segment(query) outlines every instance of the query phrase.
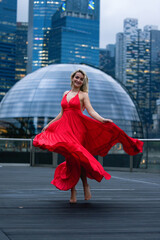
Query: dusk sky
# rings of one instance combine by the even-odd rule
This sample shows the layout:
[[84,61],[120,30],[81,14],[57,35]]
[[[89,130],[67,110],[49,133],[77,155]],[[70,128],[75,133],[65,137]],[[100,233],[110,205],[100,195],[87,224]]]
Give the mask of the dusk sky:
[[[137,18],[139,23],[139,28],[142,28],[141,29],[146,25],[157,25],[159,30],[160,30],[160,0],[100,0],[101,4],[100,30],[100,47],[104,49],[106,45],[110,43],[115,43],[115,37],[116,33],[123,31],[123,20],[126,18]],[[17,0],[18,2],[18,12],[17,21],[27,21],[28,19],[28,1],[30,0]]]

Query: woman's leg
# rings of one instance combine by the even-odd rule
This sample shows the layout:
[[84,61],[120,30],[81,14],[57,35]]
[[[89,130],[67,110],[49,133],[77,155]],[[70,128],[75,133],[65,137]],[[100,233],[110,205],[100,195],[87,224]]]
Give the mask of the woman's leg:
[[85,200],[87,200],[91,199],[91,195],[90,188],[87,181],[86,172],[84,168],[82,166],[81,169],[81,179],[83,184],[84,192]]
[[76,194],[76,190],[74,186],[71,190],[71,194],[70,203],[76,203],[77,201]]

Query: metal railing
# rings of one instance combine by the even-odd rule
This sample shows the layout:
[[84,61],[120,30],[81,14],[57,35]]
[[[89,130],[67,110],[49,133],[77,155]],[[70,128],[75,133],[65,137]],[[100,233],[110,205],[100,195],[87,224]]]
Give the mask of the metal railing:
[[[29,158],[30,160],[30,166],[32,162],[32,151],[33,139],[14,138],[0,138],[0,153],[5,152],[3,153],[9,152],[13,153],[14,152],[29,152],[30,154]],[[27,145],[25,144],[23,143],[27,143]],[[18,144],[19,143],[21,144]]]
[[[0,159],[0,163],[6,163],[6,161],[2,159],[1,158],[4,158],[4,154],[7,157],[7,153],[11,153],[8,157],[13,157],[14,153],[17,153],[16,156],[21,153],[24,153],[23,155],[21,154],[20,157],[24,157],[26,152],[27,153],[29,153],[26,161],[26,157],[24,161],[22,158],[22,162],[25,163],[29,163],[31,167],[32,166],[38,165],[40,164],[36,164],[35,157],[36,152],[37,152],[35,147],[33,145],[33,139],[14,138],[0,138]],[[52,167],[56,167],[57,165],[57,160],[58,158],[57,153],[52,152],[51,154],[52,156]],[[18,160],[14,158],[13,161],[8,161],[11,163],[20,163],[17,161]],[[40,152],[45,152],[44,150],[36,149]],[[42,164],[43,166],[46,165],[51,165],[49,164]],[[2,155],[1,157],[2,153],[4,153],[3,156]]]
[[[28,163],[32,166],[44,165],[55,167],[60,163],[59,156],[59,154],[38,149],[33,146],[33,139],[8,138],[0,138],[0,163],[12,162],[15,163],[19,162]],[[144,142],[144,151],[141,155],[139,159],[141,159],[140,161],[139,168],[144,169],[155,169],[160,171],[160,139],[139,139]],[[113,160],[115,156],[117,156],[122,158],[126,158],[129,157],[129,161],[127,161],[128,166],[127,169],[131,172],[133,171],[135,163],[135,156],[128,156],[128,155],[124,153],[123,148],[119,145],[121,144],[116,144],[111,150],[108,154],[107,156],[112,157]],[[97,156],[98,161],[104,166],[108,168],[114,168],[115,170],[115,166],[109,167],[105,165],[106,161],[103,157]],[[45,159],[42,164],[38,159],[40,158],[44,158],[44,157],[46,153],[46,159],[50,158],[50,162],[47,164],[45,164]],[[61,161],[63,160],[62,158]]]

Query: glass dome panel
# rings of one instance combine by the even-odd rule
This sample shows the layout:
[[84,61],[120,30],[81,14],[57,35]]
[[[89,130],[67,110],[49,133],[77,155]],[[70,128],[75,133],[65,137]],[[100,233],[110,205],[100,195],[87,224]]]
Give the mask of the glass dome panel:
[[[50,120],[55,117],[60,111],[61,107],[60,103],[64,92],[65,91],[70,89],[70,74],[76,70],[81,69],[86,72],[89,79],[89,95],[92,106],[100,115],[106,118],[111,118],[116,124],[127,132],[130,136],[134,136],[134,132],[138,132],[138,137],[142,137],[142,127],[136,107],[129,95],[119,83],[111,77],[98,69],[86,65],[76,64],[53,64],[38,70],[26,76],[14,85],[4,97],[0,105],[0,121],[6,119],[9,121],[15,119],[24,119],[26,125],[28,120],[28,128],[33,125],[36,133],[39,128],[40,124],[38,126],[39,118],[42,126],[46,124],[46,119]],[[85,110],[84,114],[89,115]],[[36,123],[38,127],[35,127]]]

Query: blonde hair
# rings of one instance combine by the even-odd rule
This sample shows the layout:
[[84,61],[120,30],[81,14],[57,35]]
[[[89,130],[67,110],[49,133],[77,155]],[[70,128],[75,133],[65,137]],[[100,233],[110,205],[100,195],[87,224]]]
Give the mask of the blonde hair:
[[81,86],[80,90],[84,92],[88,92],[88,78],[85,72],[79,69],[80,70],[77,70],[71,74],[71,86],[72,88],[73,84],[72,80],[76,74],[76,73],[80,72],[84,77],[83,81],[83,85]]

